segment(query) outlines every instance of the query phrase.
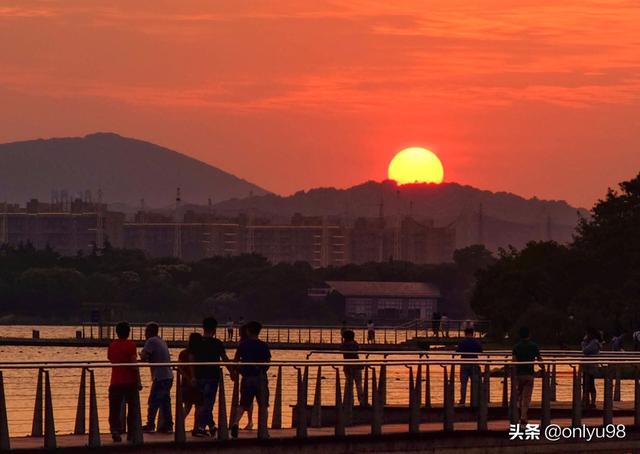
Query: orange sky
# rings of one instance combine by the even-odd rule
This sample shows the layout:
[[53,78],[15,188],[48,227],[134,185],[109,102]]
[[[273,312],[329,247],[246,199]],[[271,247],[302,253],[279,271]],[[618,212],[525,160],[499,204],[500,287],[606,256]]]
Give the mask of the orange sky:
[[436,152],[444,163],[446,180],[545,198],[562,198],[587,207],[610,186],[640,171],[640,3],[634,0],[473,0],[395,1],[349,0],[308,1],[186,0],[174,1],[0,0],[0,141],[85,134],[96,131],[112,131],[174,148],[282,194],[318,186],[345,187],[369,179],[382,180],[393,153],[408,145],[426,146]]

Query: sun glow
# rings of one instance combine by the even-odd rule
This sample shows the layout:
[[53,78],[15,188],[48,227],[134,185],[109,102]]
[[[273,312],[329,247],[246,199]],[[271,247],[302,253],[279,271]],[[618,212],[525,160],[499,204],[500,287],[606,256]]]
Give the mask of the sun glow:
[[411,147],[402,150],[396,154],[390,163],[388,169],[388,178],[395,181],[399,184],[424,183],[440,183],[443,181],[444,171],[442,163],[436,154],[427,149],[419,147]]

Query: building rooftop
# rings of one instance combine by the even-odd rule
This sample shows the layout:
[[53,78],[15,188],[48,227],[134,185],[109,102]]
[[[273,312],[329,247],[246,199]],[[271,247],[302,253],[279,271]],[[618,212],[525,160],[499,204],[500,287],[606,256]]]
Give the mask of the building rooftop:
[[367,281],[327,281],[326,284],[332,289],[346,297],[352,296],[371,297],[393,297],[440,298],[441,294],[438,288],[432,284],[420,282],[389,282]]

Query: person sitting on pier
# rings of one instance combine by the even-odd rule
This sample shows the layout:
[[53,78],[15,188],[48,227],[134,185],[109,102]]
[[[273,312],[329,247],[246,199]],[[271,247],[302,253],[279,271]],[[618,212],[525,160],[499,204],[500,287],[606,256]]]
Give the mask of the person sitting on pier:
[[[138,368],[131,366],[113,366],[111,374],[111,379],[108,393],[109,405],[109,420],[110,430],[114,442],[122,442],[121,435],[124,431],[124,423],[121,419],[123,405],[127,405],[127,418],[128,438],[131,439],[131,432],[136,423],[136,418],[139,413],[139,398],[138,393],[142,388]],[[108,348],[107,356],[109,361],[114,364],[125,363],[136,363],[136,344],[129,339],[130,331],[130,325],[124,321],[118,323],[115,328],[117,339],[111,342]]]
[[[361,406],[365,404],[364,397],[362,374],[362,365],[345,365],[343,369],[347,383],[351,382],[355,384],[358,400]],[[355,360],[359,359],[359,345],[355,338],[355,333],[351,330],[345,330],[343,334],[343,340],[341,350],[346,351],[343,355],[344,360]]]
[[[477,359],[478,357],[477,353],[483,352],[483,348],[480,342],[474,338],[474,331],[473,327],[468,327],[464,329],[465,338],[460,341],[455,352],[463,353],[459,356],[463,359]],[[479,377],[480,369],[478,365],[468,364],[463,364],[460,368],[460,397],[459,406],[465,406],[467,388],[467,384],[470,378],[472,379],[472,387],[475,380]]]
[[[185,417],[189,414],[193,406],[197,406],[201,403],[202,397],[197,385],[197,381],[195,375],[195,366],[179,366],[179,371],[181,375],[181,383],[180,387],[182,392],[182,398]],[[199,347],[202,337],[200,333],[195,332],[190,334],[187,348],[183,350],[179,353],[178,361],[182,363],[195,362],[196,358],[195,353]]]
[[[173,429],[173,424],[171,402],[171,390],[173,383],[173,373],[170,366],[151,366],[152,383],[149,395],[148,402],[147,422],[143,427],[143,431],[148,432],[154,432],[156,427],[155,422],[158,412],[158,432],[165,433],[172,433]],[[140,355],[140,360],[152,363],[167,363],[171,362],[171,356],[167,344],[159,335],[159,326],[156,322],[151,322],[146,325],[145,334],[146,341]]]
[[[192,432],[192,436],[199,437],[214,436],[217,430],[213,415],[213,410],[217,391],[221,373],[220,367],[213,365],[204,365],[195,367],[195,375],[198,387],[202,397],[201,404],[196,406],[196,429]],[[210,362],[229,361],[223,342],[214,337],[217,326],[217,320],[212,317],[208,317],[203,320],[203,337],[195,353],[195,360],[198,362]],[[209,432],[206,431],[208,426]]]
[[[586,408],[595,408],[596,402],[596,397],[595,374],[596,376],[598,366],[595,364],[587,364],[583,365],[584,377],[583,395]],[[602,339],[600,332],[592,327],[588,327],[585,336],[581,344],[583,354],[587,357],[593,357],[600,354]]]
[[225,341],[233,341],[234,328],[234,324],[233,319],[229,316],[227,323],[226,334]]
[[[252,410],[254,398],[258,403],[258,408],[262,405],[268,405],[269,400],[268,387],[268,379],[267,374],[268,366],[254,366],[248,365],[240,367],[241,382],[240,385],[240,404],[236,413],[236,417],[231,426],[231,434],[233,438],[238,438],[238,425],[245,411],[250,414]],[[245,330],[246,338],[240,341],[234,357],[234,362],[263,363],[270,362],[271,358],[271,353],[267,343],[259,339],[259,335],[263,326],[258,321],[250,321],[242,328]],[[252,429],[251,418],[246,428],[248,430]]]
[[[534,382],[534,368],[533,364],[521,364],[516,366],[517,401],[519,405],[520,415],[520,423],[525,426],[528,421],[528,411],[531,400]],[[517,362],[532,362],[536,360],[541,361],[542,359],[538,345],[530,340],[530,332],[528,327],[521,327],[519,331],[519,336],[520,340],[516,343],[513,349],[513,360]]]

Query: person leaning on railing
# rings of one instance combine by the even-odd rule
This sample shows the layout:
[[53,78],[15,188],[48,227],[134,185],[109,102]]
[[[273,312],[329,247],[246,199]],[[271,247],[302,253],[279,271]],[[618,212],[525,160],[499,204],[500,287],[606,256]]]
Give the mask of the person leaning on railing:
[[[121,419],[121,410],[124,402],[127,406],[127,417],[128,439],[131,439],[131,431],[136,423],[135,419],[140,410],[135,408],[138,404],[139,399],[137,394],[142,388],[138,367],[129,366],[113,366],[109,390],[109,421],[111,434],[114,442],[122,442],[121,435],[124,431],[124,423]],[[110,363],[136,363],[136,344],[129,339],[130,331],[130,325],[126,322],[119,322],[116,326],[117,338],[109,344],[107,355]]]

